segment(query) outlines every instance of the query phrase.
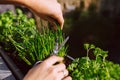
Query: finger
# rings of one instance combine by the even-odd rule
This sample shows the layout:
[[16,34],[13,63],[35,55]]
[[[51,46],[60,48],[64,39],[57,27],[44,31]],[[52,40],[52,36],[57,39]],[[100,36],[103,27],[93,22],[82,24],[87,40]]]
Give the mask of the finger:
[[[60,24],[61,30],[63,28],[63,24],[64,24],[64,18],[63,18],[62,8],[61,8],[61,5],[58,3],[58,6],[59,6],[58,12],[57,12],[51,15],[51,17],[52,17],[57,20],[57,22]],[[60,10],[59,10],[60,9]]]
[[66,68],[65,64],[61,63],[56,65],[52,66],[55,68],[56,68],[57,72],[59,72],[66,69]]
[[62,14],[57,14],[59,15],[55,15],[54,17],[57,21],[59,24],[62,30],[63,27],[64,21],[64,19]]
[[55,21],[57,20],[51,17],[46,17],[46,20],[52,25],[55,30],[57,30],[58,24],[57,25],[58,21]]
[[57,30],[57,26],[55,22],[57,21],[59,24],[62,30],[64,22],[64,20],[61,6],[58,2],[58,7],[56,7],[56,10],[58,11],[51,13],[53,14],[48,14],[46,15],[42,14],[38,15],[43,19],[46,20],[53,26],[55,30]]
[[63,60],[63,58],[61,57],[56,56],[52,56],[50,57],[43,62],[47,64],[46,65],[50,66],[53,65],[58,62],[62,62]]
[[59,74],[57,75],[59,79],[59,80],[64,79],[67,75],[68,77],[68,70],[66,69],[57,73]]
[[49,16],[46,16],[42,15],[41,18],[47,21],[52,25],[55,30],[57,30],[57,29],[60,24],[60,27],[62,30],[61,26],[63,26],[63,24],[61,25],[62,24],[58,22],[58,20],[53,17]]
[[71,80],[73,79],[69,76],[68,76],[63,79],[61,80]]

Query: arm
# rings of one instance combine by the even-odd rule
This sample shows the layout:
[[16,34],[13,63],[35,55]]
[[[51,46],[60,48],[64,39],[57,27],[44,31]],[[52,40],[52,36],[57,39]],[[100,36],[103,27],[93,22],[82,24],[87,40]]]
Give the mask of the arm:
[[26,0],[0,0],[0,4],[17,4],[26,5]]
[[54,24],[54,20],[53,22],[52,18],[56,20],[58,20],[56,21],[60,24],[61,28],[62,29],[64,22],[63,16],[60,4],[56,1],[58,0],[0,0],[0,4],[18,4],[23,5],[30,9],[31,11],[35,13],[42,18],[48,21],[55,27],[56,27]]

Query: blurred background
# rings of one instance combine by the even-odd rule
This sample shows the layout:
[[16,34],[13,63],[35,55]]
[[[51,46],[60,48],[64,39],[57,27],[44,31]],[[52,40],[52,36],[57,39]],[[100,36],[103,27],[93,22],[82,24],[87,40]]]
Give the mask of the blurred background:
[[[107,59],[115,62],[120,64],[120,25],[120,0],[59,0],[60,4],[61,3],[63,11],[65,22],[63,30],[66,36],[70,36],[68,43],[69,48],[68,49],[68,53],[69,55],[75,57],[73,58],[85,56],[86,54],[86,53],[83,46],[84,43],[89,43],[99,47],[105,50],[109,51],[109,55]],[[28,9],[23,6],[15,5],[0,5],[0,13],[10,10],[14,11],[15,13],[15,9],[18,8],[22,9],[25,14],[29,17],[33,17],[37,20],[36,21],[37,26],[41,27],[40,24],[41,19],[37,16],[31,13]],[[47,25],[47,22],[43,20],[41,21],[45,24],[43,25]],[[88,55],[92,58],[93,56],[92,54]]]

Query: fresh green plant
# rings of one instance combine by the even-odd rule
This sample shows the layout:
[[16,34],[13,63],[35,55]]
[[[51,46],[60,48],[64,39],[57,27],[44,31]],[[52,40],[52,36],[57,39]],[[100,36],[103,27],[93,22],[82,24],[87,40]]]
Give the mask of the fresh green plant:
[[[48,28],[44,28],[44,26],[41,33],[40,33],[37,31],[35,21],[33,18],[26,18],[28,17],[24,14],[23,14],[21,10],[17,9],[16,14],[16,15],[10,11],[0,14],[0,43],[1,43],[5,44],[4,48],[7,50],[12,50],[10,49],[14,48],[18,51],[19,55],[28,65],[32,65],[37,61],[45,59],[48,56],[52,54],[52,51],[54,47],[56,37],[59,37],[59,44],[64,40],[64,36],[58,25],[58,30],[56,31],[51,30]],[[114,64],[113,62],[106,60],[107,55],[108,51],[103,51],[103,50],[99,48],[89,44],[85,44],[84,46],[86,50],[87,54],[88,55],[86,57],[78,58],[74,61],[68,66],[68,70],[70,71],[70,75],[72,76],[73,80],[120,80],[120,67],[118,64]],[[67,48],[64,46],[60,51],[58,55],[60,56],[64,56],[66,52]],[[95,55],[95,59],[90,59],[88,56],[91,52]]]
[[[64,37],[63,36],[62,31],[58,25],[58,30],[56,31],[48,29],[50,28],[45,28],[43,27],[40,33],[37,31],[35,21],[33,18],[26,18],[28,17],[24,14],[23,13],[20,9],[17,9],[16,13],[17,13],[16,15],[11,12],[11,11],[4,13],[0,15],[0,23],[1,21],[0,27],[2,30],[0,34],[1,38],[2,37],[0,41],[6,43],[11,43],[14,48],[15,46],[15,48],[18,52],[20,57],[29,65],[33,65],[36,61],[42,60],[49,56],[50,56],[51,53],[52,55],[52,51],[54,47],[55,41],[55,40],[58,36],[59,40],[59,44],[63,41]],[[66,52],[66,49],[68,48],[63,47],[58,54],[58,56],[64,56]],[[10,44],[8,47],[6,48],[10,48],[11,46]],[[3,18],[5,19],[2,19]]]
[[[70,75],[72,76],[73,80],[120,80],[120,65],[118,64],[114,64],[113,62],[109,61],[108,61],[105,59],[107,56],[108,51],[105,51],[99,48],[94,46],[95,45],[85,44],[84,46],[87,52],[87,56],[86,57],[78,58],[74,61],[68,66],[68,70],[69,70],[71,74]],[[88,57],[88,54],[91,52],[93,52],[94,56],[95,54],[95,59],[93,60]]]
[[21,10],[17,9],[16,12],[16,13],[15,15],[12,11],[8,11],[4,13],[0,14],[0,43],[3,44],[2,47],[4,46],[4,49],[7,50],[12,50],[13,47],[14,49],[14,47],[8,37],[9,36],[13,36],[14,39],[18,41],[21,41],[21,35],[19,35],[18,31],[21,32],[21,31],[26,33],[27,35],[29,33],[30,34],[29,30],[30,32],[31,28],[35,28],[35,22],[33,18],[27,18],[27,16],[23,14]]
[[[36,33],[34,35],[30,36],[25,36],[22,32],[20,33],[23,39],[23,41],[21,42],[16,42],[16,41],[12,39],[13,38],[9,36],[9,38],[13,43],[16,48],[19,52],[19,54],[24,61],[28,63],[26,64],[32,65],[37,61],[42,60],[49,56],[51,54],[52,54],[55,42],[56,36],[57,36],[61,37],[59,39],[59,45],[63,40],[62,34],[60,35],[55,32],[49,30],[49,29],[47,30],[43,29],[43,33],[39,33],[36,29]],[[63,47],[58,54],[60,56],[64,56],[66,52],[64,51],[66,51],[64,47]]]

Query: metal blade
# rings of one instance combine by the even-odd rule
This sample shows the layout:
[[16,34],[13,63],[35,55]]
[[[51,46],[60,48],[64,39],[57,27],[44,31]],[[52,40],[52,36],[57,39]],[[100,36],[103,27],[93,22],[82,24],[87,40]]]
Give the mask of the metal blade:
[[66,43],[69,39],[69,35],[60,45],[58,49],[58,53],[59,51]]

